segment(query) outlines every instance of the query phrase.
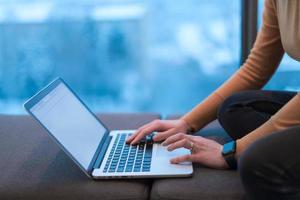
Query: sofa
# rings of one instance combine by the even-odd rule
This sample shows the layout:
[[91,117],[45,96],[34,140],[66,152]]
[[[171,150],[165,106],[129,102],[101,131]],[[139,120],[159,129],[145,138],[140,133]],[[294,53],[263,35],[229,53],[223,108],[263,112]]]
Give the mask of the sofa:
[[[244,199],[245,196],[243,188],[239,178],[238,172],[230,170],[216,170],[210,169],[194,163],[194,173],[192,177],[184,178],[135,179],[97,180],[93,180],[87,177],[45,132],[43,128],[28,115],[0,115],[0,200],[23,199],[21,200],[34,199],[78,200],[131,199],[153,199],[176,200],[180,199],[233,200]],[[155,113],[142,113],[138,114],[130,113],[116,113],[112,114],[98,114],[97,117],[102,120],[109,129],[135,129],[140,126],[155,119],[159,119],[161,116]],[[214,121],[196,134],[216,140],[222,143],[229,141],[230,137],[226,134],[217,121]],[[180,115],[169,115],[167,119],[176,119]]]

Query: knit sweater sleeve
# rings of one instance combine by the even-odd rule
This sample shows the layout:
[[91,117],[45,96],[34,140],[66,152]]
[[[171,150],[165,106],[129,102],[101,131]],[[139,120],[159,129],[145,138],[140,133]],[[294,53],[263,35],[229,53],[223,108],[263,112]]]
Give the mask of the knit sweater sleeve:
[[266,0],[265,2],[263,16],[263,23],[251,52],[247,59],[237,72],[236,72],[224,83],[220,87],[188,113],[181,118],[195,131],[200,129],[213,120],[216,119],[218,108],[223,101],[229,96],[237,92],[245,90],[258,89],[262,88],[272,76],[276,70],[282,58],[284,51],[281,41],[277,16],[275,0]]

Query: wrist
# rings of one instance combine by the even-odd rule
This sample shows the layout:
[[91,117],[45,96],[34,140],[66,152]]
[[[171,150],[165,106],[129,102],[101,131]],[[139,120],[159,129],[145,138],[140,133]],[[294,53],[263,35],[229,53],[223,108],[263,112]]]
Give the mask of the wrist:
[[219,145],[221,146],[219,151],[220,163],[220,169],[229,169],[230,167],[227,163],[222,153],[223,149],[223,145]]
[[183,118],[181,118],[180,121],[182,121],[183,125],[184,123],[185,129],[187,134],[193,134],[195,131],[195,129],[191,126],[189,122]]
[[235,159],[238,160],[243,151],[244,147],[243,143],[242,145],[243,141],[242,143],[241,139],[237,139],[239,140],[236,140],[236,146]]

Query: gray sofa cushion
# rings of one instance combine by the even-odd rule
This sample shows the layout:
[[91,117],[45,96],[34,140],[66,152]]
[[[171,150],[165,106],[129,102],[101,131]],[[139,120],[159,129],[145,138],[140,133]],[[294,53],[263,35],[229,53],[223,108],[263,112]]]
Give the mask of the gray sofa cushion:
[[[238,200],[244,198],[244,191],[239,177],[238,172],[229,170],[217,170],[209,169],[199,165],[194,165],[194,173],[192,178],[184,178],[162,179],[155,180],[152,186],[151,195],[151,199],[177,200],[180,199],[215,200]],[[221,127],[217,121],[214,121],[197,133],[196,134],[216,140],[221,143],[225,143],[231,140],[231,139]],[[175,115],[167,117],[170,119],[175,119],[179,117]]]
[[[45,133],[45,132],[37,123],[27,116],[0,116],[0,194],[1,200],[8,199],[73,199],[71,200],[82,199],[144,199],[148,198],[152,181],[148,180],[99,180],[95,181],[88,178],[59,148]],[[134,129],[149,121],[159,118],[158,114],[138,115],[136,114],[128,115],[113,114],[115,115],[101,115],[100,117],[109,129]]]
[[158,200],[177,200],[181,199],[192,200],[233,200],[242,199],[244,192],[239,178],[237,172],[228,170],[214,170],[203,167],[199,165],[194,165],[194,173],[192,178],[181,178],[165,179],[155,180],[152,186],[151,199]]

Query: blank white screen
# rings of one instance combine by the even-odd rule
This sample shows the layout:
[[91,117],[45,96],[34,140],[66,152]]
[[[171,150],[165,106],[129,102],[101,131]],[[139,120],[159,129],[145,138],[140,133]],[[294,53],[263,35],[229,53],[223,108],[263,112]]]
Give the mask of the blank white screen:
[[33,107],[30,110],[33,114],[49,131],[72,155],[86,170],[88,167],[106,130],[96,118],[91,114],[71,91],[61,82],[59,85],[40,101]]

